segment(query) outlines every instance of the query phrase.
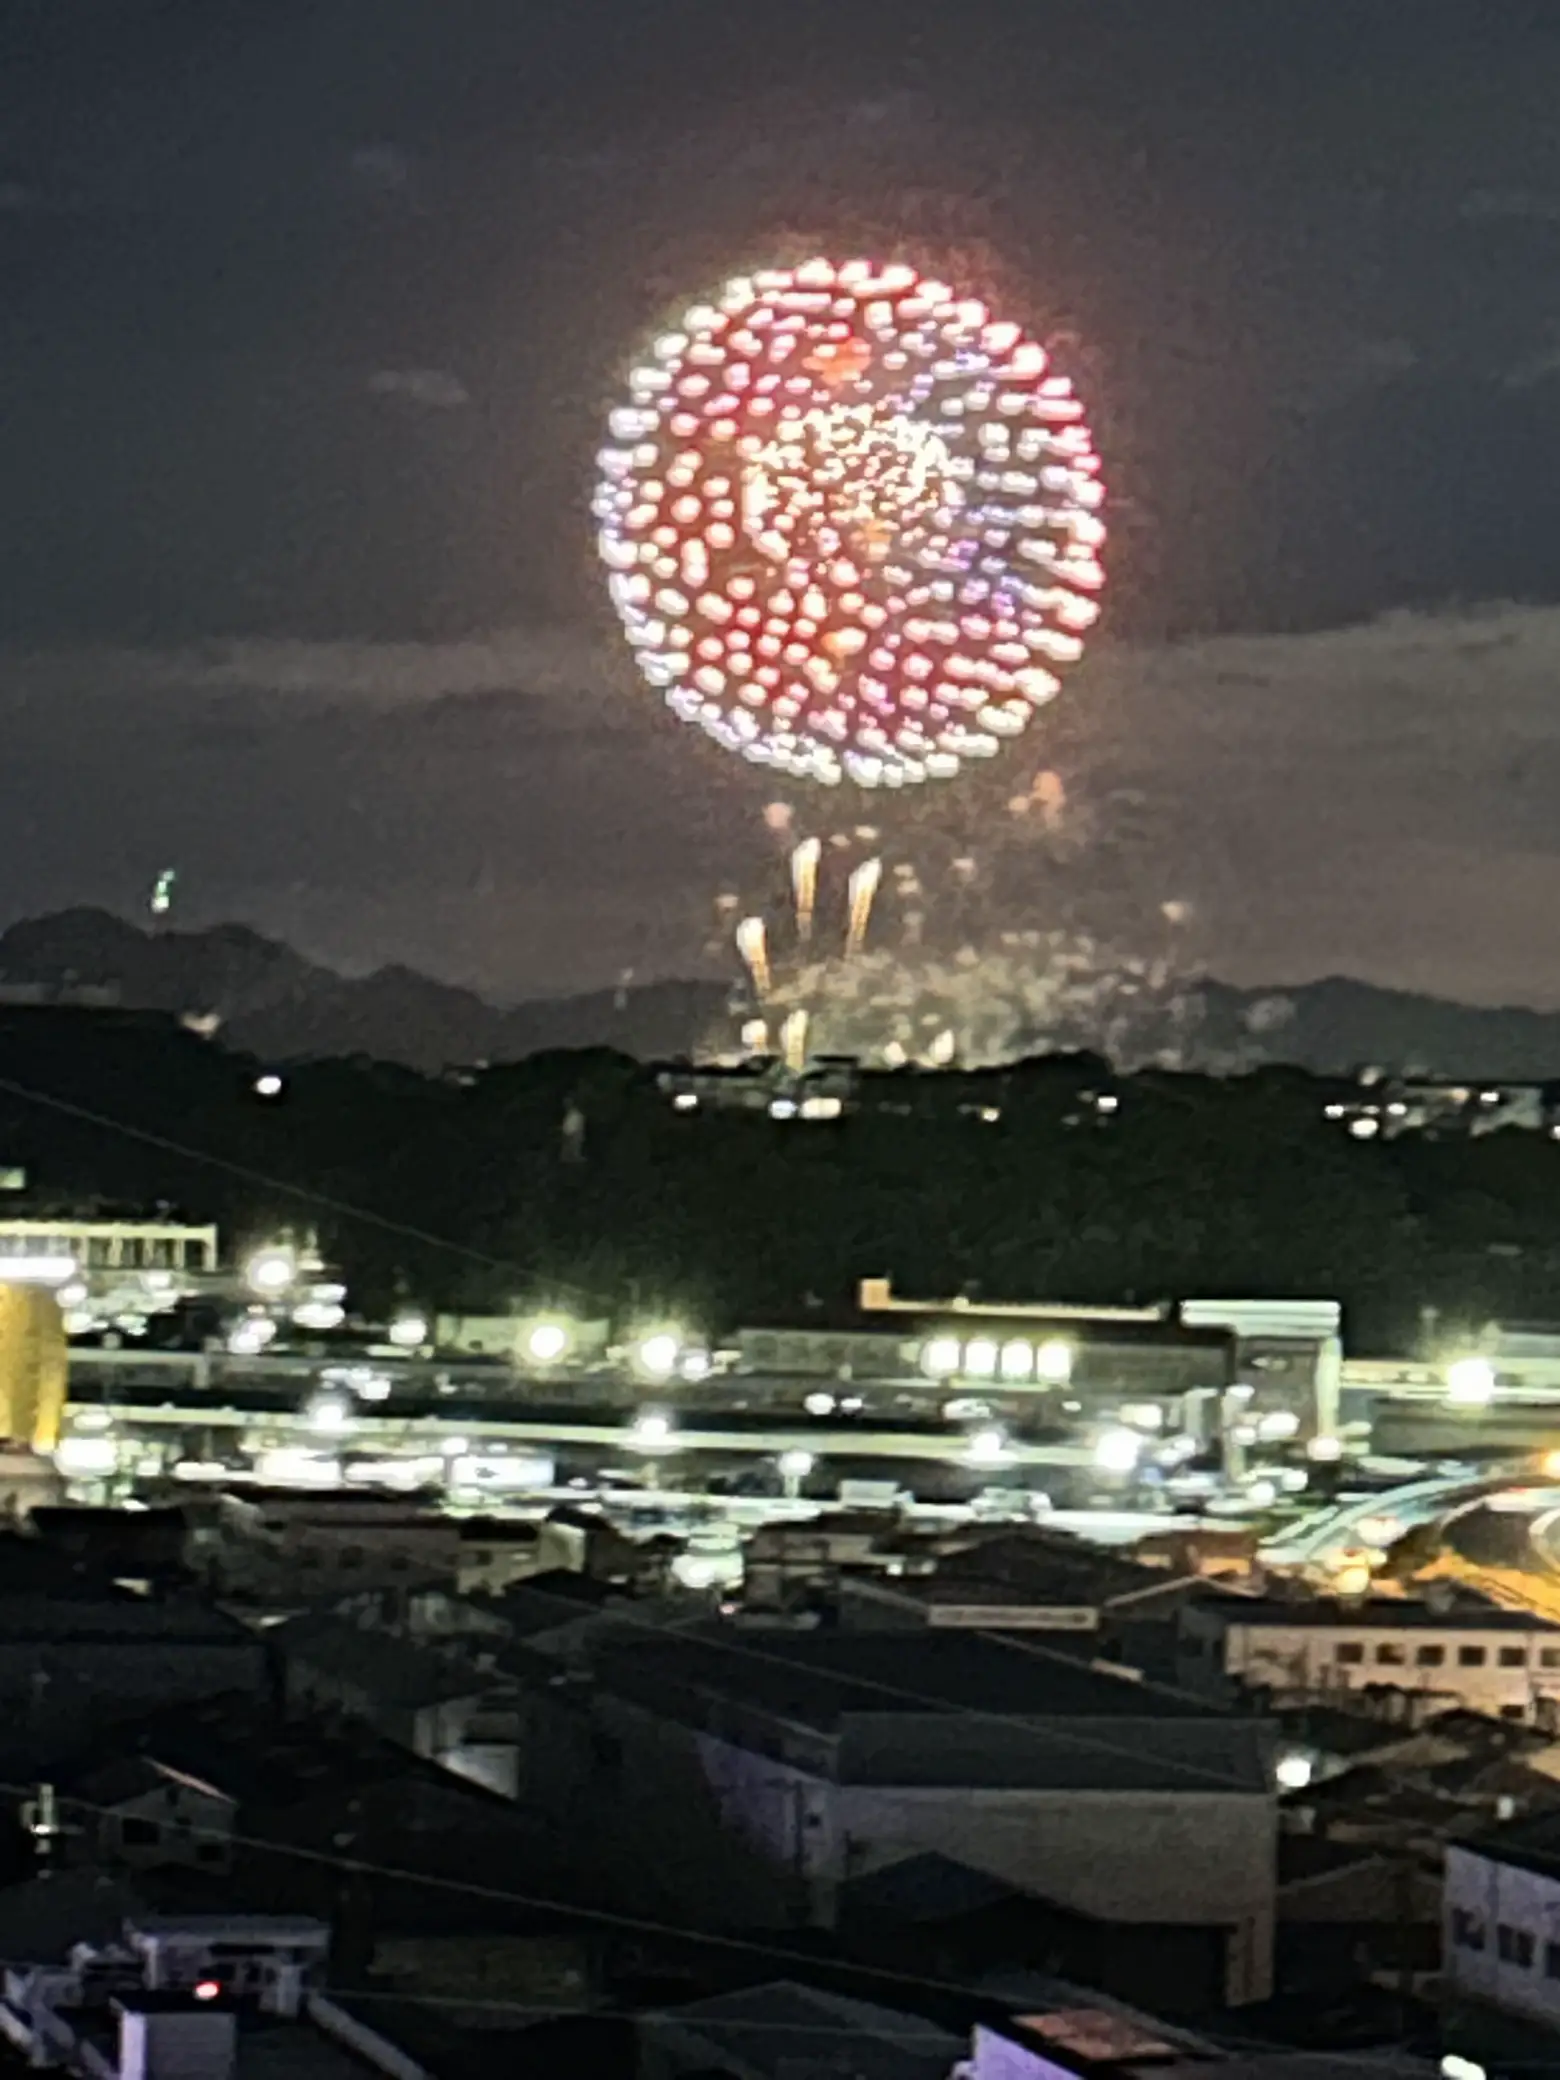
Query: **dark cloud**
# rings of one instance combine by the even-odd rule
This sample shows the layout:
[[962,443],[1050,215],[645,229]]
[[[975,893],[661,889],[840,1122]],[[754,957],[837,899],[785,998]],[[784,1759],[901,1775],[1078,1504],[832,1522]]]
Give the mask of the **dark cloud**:
[[793,0],[781,14],[692,0],[338,0],[329,8],[205,0],[105,11],[88,38],[56,0],[15,0],[0,23],[0,586],[0,908],[134,898],[151,870],[176,856],[205,915],[242,914],[343,959],[410,958],[514,992],[691,961],[710,891],[752,870],[754,785],[675,733],[628,682],[601,603],[585,514],[593,451],[619,369],[659,312],[781,241],[913,247],[965,272],[1050,334],[1095,402],[1115,501],[1110,646],[1080,677],[1038,742],[1092,828],[1139,860],[1142,901],[1192,900],[1212,961],[1246,980],[1338,968],[1485,995],[1560,998],[1550,948],[1557,644],[1560,274],[1549,264],[1560,188],[1560,22],[1548,0],[1418,0],[1409,36],[1399,0],[1358,0],[1345,12],[1257,0],[1129,0],[1087,9],[1040,0]]

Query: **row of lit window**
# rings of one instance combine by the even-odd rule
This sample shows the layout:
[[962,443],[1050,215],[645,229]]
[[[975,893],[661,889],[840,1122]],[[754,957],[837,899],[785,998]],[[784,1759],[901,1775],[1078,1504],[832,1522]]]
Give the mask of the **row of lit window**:
[[1072,1375],[1072,1347],[1062,1339],[1049,1339],[1037,1345],[1020,1338],[1001,1343],[990,1337],[975,1337],[964,1341],[953,1335],[931,1337],[922,1347],[920,1357],[921,1370],[934,1380],[958,1377],[983,1380],[999,1379],[1020,1384],[1034,1379],[1046,1384],[1066,1384]]
[[[1531,1931],[1503,1923],[1496,1923],[1496,1947],[1499,1961],[1528,1971],[1533,1968],[1536,1952],[1535,1938]],[[1481,1953],[1486,1947],[1486,1927],[1482,1918],[1468,1909],[1454,1908],[1451,1919],[1451,1935],[1453,1944],[1461,1948]],[[1548,1980],[1560,1980],[1560,1941],[1546,1940],[1543,1947],[1543,1973]]]
[[[1377,1644],[1374,1654],[1375,1665],[1403,1667],[1409,1664],[1408,1650],[1402,1643],[1387,1641]],[[1442,1644],[1421,1644],[1414,1650],[1413,1665],[1422,1668],[1440,1667],[1446,1664],[1447,1650]],[[1334,1661],[1340,1665],[1358,1666],[1366,1661],[1366,1644],[1356,1641],[1344,1641],[1335,1646]],[[1456,1665],[1465,1669],[1487,1666],[1488,1650],[1482,1645],[1463,1644],[1456,1649]],[[1522,1646],[1501,1646],[1496,1653],[1496,1666],[1515,1669],[1528,1667],[1528,1649]],[[1560,1669],[1560,1645],[1538,1649],[1538,1666],[1547,1669]]]

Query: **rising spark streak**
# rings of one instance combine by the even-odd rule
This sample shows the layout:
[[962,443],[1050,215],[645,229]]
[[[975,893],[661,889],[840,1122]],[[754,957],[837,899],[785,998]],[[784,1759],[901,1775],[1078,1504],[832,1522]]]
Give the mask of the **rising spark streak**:
[[786,1068],[798,1074],[805,1068],[807,1032],[810,1016],[805,1008],[798,1008],[787,1016],[781,1027],[781,1052]]
[[755,992],[761,1001],[770,995],[772,984],[765,925],[762,918],[750,915],[739,922],[735,935],[737,949],[750,974]]
[[809,837],[798,844],[792,852],[790,863],[798,942],[805,945],[811,942],[817,889],[817,878],[822,842],[816,837]]
[[861,863],[851,874],[848,886],[849,908],[845,953],[847,959],[856,958],[864,950],[873,902],[881,879],[882,864],[880,859],[872,858]]

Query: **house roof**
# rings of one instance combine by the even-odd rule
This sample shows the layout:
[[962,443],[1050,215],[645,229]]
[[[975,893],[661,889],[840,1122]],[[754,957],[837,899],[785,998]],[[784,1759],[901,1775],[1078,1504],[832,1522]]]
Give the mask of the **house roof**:
[[861,2001],[789,1980],[778,1980],[666,2011],[641,2024],[646,2036],[690,2033],[716,2048],[723,2068],[775,2076],[796,2069],[799,2059],[815,2070],[836,2069],[856,2080],[943,2080],[968,2044],[919,2016]]
[[1471,1838],[1460,1845],[1467,1853],[1560,1880],[1560,1810],[1550,1810],[1516,1820]]
[[441,1653],[398,1638],[386,1632],[330,1616],[311,1614],[277,1626],[268,1636],[286,1661],[327,1671],[368,1692],[381,1705],[411,1709],[478,1696],[492,1687],[492,1678]]
[[1022,1641],[959,1631],[918,1633],[910,1643],[903,1632],[765,1635],[762,1644],[728,1636],[726,1628],[694,1635],[604,1639],[593,1658],[600,1681],[667,1715],[697,1724],[717,1723],[729,1739],[777,1722],[810,1732],[829,1745],[820,1759],[843,1782],[936,1786],[955,1784],[1032,1789],[1269,1791],[1265,1723]]
[[1525,1611],[1462,1600],[1440,1609],[1418,1599],[1387,1597],[1366,1598],[1357,1601],[1329,1598],[1297,1599],[1243,1596],[1222,1592],[1194,1599],[1194,1608],[1222,1617],[1228,1625],[1286,1628],[1323,1628],[1349,1631],[1414,1630],[1560,1634],[1560,1625]]

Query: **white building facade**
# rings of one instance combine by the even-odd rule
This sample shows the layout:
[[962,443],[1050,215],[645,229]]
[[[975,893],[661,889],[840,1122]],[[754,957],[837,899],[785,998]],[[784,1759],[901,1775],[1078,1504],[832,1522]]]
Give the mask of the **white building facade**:
[[1203,1697],[1226,1699],[1239,1687],[1265,1690],[1275,1698],[1301,1700],[1378,1687],[1414,1692],[1486,1714],[1538,1724],[1560,1709],[1560,1627],[1520,1612],[1465,1607],[1439,1612],[1408,1599],[1380,1598],[1353,1604],[1334,1600],[1288,1603],[1230,1595],[1188,1602],[1181,1613],[1176,1676],[1181,1686]]

